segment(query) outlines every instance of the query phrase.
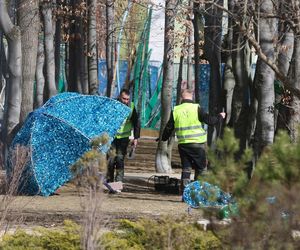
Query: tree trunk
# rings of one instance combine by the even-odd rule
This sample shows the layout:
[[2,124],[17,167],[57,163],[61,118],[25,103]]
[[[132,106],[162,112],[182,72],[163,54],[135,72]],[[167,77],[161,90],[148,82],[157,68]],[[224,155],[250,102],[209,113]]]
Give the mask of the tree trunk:
[[[165,22],[164,45],[163,73],[163,84],[161,94],[161,115],[160,138],[161,138],[164,129],[168,121],[170,116],[172,97],[173,76],[174,46],[174,31],[177,0],[167,0],[165,8]],[[160,173],[169,173],[172,171],[171,164],[168,153],[168,143],[160,140],[158,146],[156,156],[156,171]]]
[[[88,86],[87,82],[88,76],[86,77],[87,72],[86,69],[86,58],[84,55],[84,45],[85,39],[83,32],[83,21],[81,16],[73,14],[71,24],[70,30],[69,53],[69,72],[68,91],[73,91],[81,93],[85,92]],[[78,10],[79,6],[81,2],[80,0],[72,0],[72,3],[71,3],[73,11],[75,14]]]
[[115,37],[114,30],[114,0],[106,0],[106,31],[107,29],[106,36],[106,56],[107,76],[107,95],[108,97],[112,97],[114,93],[115,86],[113,85],[115,84],[113,80],[114,78],[114,56],[115,40],[114,35]]
[[128,63],[127,71],[126,75],[126,79],[124,84],[124,88],[130,90],[133,86],[134,81],[133,80],[131,81],[130,79],[131,75],[131,71],[132,71],[135,60],[136,55],[136,51],[135,48],[133,48],[130,53],[127,61]]
[[8,64],[9,80],[6,86],[5,97],[5,105],[3,127],[1,139],[6,146],[10,142],[12,129],[13,130],[19,123],[21,104],[21,77],[22,67],[21,38],[21,32],[19,27],[14,25],[11,21],[7,11],[6,1],[0,1],[0,29],[4,32],[8,45]]
[[62,18],[57,16],[57,18],[55,24],[56,25],[55,32],[54,42],[55,44],[55,84],[57,88],[58,91],[59,89],[59,84],[61,72],[61,32]]
[[5,56],[3,48],[4,48],[3,44],[3,40],[4,36],[2,31],[0,29],[0,91],[2,88],[2,82],[3,66],[3,59]]
[[[278,62],[278,69],[287,77],[288,73],[293,54],[294,38],[294,34],[292,29],[290,28],[288,23],[285,22],[281,25],[279,25],[279,33],[281,36],[279,47]],[[288,125],[291,115],[291,108],[287,105],[283,105],[279,102],[281,102],[282,94],[276,93],[275,98],[276,98],[275,103],[279,110],[275,109],[275,117],[276,131],[280,130],[286,130],[290,134],[290,129]],[[280,10],[282,13],[286,13],[286,7],[282,3]]]
[[[274,82],[275,74],[273,70],[264,62],[259,58],[257,63],[255,77],[255,86],[257,90],[258,105],[257,114],[257,122],[255,134],[255,149],[254,147],[256,157],[260,155],[264,147],[268,145],[273,143],[274,137],[274,103],[275,99],[274,92]],[[277,21],[275,18],[263,17],[264,14],[269,15],[273,15],[274,4],[272,0],[266,0],[261,3],[259,12],[262,14],[258,22],[259,28],[258,32],[259,34],[261,50],[270,60],[274,60],[274,49],[273,38],[277,32]]]
[[[233,127],[235,132],[235,136],[239,139],[240,145],[240,153],[244,152],[243,151],[248,145],[247,131],[249,115],[250,104],[249,89],[249,85],[251,84],[250,65],[251,55],[250,48],[247,42],[243,41],[244,45],[243,49],[235,48],[238,50],[234,54],[233,66],[234,70],[236,84],[234,90],[233,94],[232,107],[232,114],[231,118],[233,123]],[[241,41],[241,37],[238,39]]]
[[194,33],[194,70],[195,78],[194,76],[195,82],[194,86],[195,96],[195,102],[198,103],[200,102],[199,88],[200,80],[200,51],[199,42],[200,44],[199,24],[200,22],[199,3],[194,3],[194,17],[193,21]]
[[[221,50],[220,52],[221,44],[222,22],[222,12],[223,11],[211,4],[206,4],[205,7],[207,11],[205,18],[205,24],[206,28],[204,30],[205,41],[204,46],[204,54],[205,58],[209,61],[210,65],[210,77],[209,100],[209,113],[214,115],[222,111],[221,102],[221,88],[222,84],[221,69]],[[220,131],[220,127],[209,126],[208,131],[208,145],[212,146],[213,141],[216,139]],[[223,6],[223,0],[218,0],[219,5]]]
[[39,35],[38,46],[37,60],[36,75],[36,89],[35,104],[35,108],[41,107],[43,105],[44,101],[43,96],[45,81],[44,73],[43,71],[45,63],[45,53],[44,46],[43,35],[41,34]]
[[80,34],[79,47],[78,55],[79,59],[78,61],[79,65],[78,64],[80,75],[78,80],[78,84],[82,87],[80,92],[84,94],[88,94],[89,92],[89,86],[88,79],[89,81],[88,63],[87,50],[88,52],[87,36],[85,32],[84,31],[84,27],[83,19],[81,18],[77,21],[79,21],[79,30]]
[[[300,23],[298,23],[298,29],[296,35],[295,33],[294,48],[292,59],[290,70],[288,75],[290,79],[293,79],[293,87],[300,90],[300,37],[299,39],[300,31]],[[288,126],[290,134],[291,140],[294,142],[299,139],[299,135],[300,113],[300,98],[294,95],[292,99],[292,101],[290,105],[291,113],[290,119],[288,121]]]
[[53,27],[52,12],[52,3],[46,2],[45,1],[42,5],[42,12],[44,20],[44,27],[45,49],[45,56],[46,78],[44,94],[46,100],[53,96],[57,94],[57,90],[55,82],[55,66],[54,45]]
[[[9,76],[8,71],[7,54],[7,46],[4,45],[4,34],[1,30],[0,33],[0,70],[0,77],[2,77],[1,80],[0,86],[1,90],[5,88],[6,82],[8,82]],[[5,91],[1,94],[5,95]],[[1,121],[3,118],[4,117],[1,117]],[[4,96],[1,97],[4,98]]]
[[68,43],[66,43],[64,48],[65,54],[64,62],[65,68],[66,83],[65,84],[65,90],[69,90],[70,77],[69,76],[70,72],[69,67],[70,69],[70,55],[69,50],[70,44]]
[[231,108],[233,96],[233,92],[235,84],[235,80],[233,72],[232,61],[232,49],[233,39],[232,22],[230,17],[229,16],[228,26],[228,30],[225,49],[229,52],[225,52],[226,57],[225,61],[224,82],[224,87],[223,87],[225,94],[225,103],[226,119],[225,123],[228,124],[231,118]]
[[[235,135],[239,140],[240,146],[240,156],[248,145],[247,134],[248,118],[250,106],[249,97],[249,87],[251,83],[251,54],[249,45],[245,38],[243,34],[241,34],[236,26],[233,27],[233,46],[232,61],[233,71],[235,78],[235,85],[233,93],[232,106],[231,119],[230,123],[234,129]],[[244,22],[247,20],[247,9],[246,2],[242,10],[239,5],[235,6],[229,6],[231,10],[240,13]]]
[[22,124],[25,120],[29,112],[33,111],[34,95],[34,83],[36,67],[37,54],[38,40],[39,28],[40,24],[39,11],[39,0],[20,0],[18,7],[18,22],[20,26],[21,32],[22,56],[22,101],[21,108],[20,121]]
[[[194,41],[193,37],[194,33],[193,26],[190,26],[190,29],[187,28],[188,41],[187,44],[188,48],[187,51],[187,88],[189,89],[193,89],[195,90],[194,86],[193,77],[193,61],[192,63],[193,51],[192,46]],[[193,11],[194,2],[191,0],[189,0],[189,6]],[[190,20],[190,19],[189,15],[187,19]],[[199,96],[199,93],[196,94]]]
[[183,64],[184,58],[184,54],[182,51],[180,58],[178,74],[178,77],[176,91],[176,105],[179,105],[180,104],[181,92],[182,80]]
[[[228,124],[231,118],[232,104],[234,85],[235,87],[235,80],[233,72],[232,54],[233,44],[233,21],[231,16],[229,14],[228,19],[228,30],[226,38],[224,48],[225,46],[224,56],[225,54],[225,61],[224,80],[224,84],[223,88],[225,97],[225,105],[226,119],[225,124]],[[229,12],[233,10],[233,0],[229,0],[228,5]]]
[[[77,66],[79,58],[75,55],[78,53],[78,43],[79,35],[76,18],[72,17],[72,18],[69,31],[70,38],[68,46],[68,53],[65,54],[69,57],[67,57],[66,66],[67,64],[68,69],[66,69],[68,73],[67,72],[68,79],[67,77],[68,83],[68,91],[75,92],[79,92],[77,81],[79,72]],[[73,11],[75,12],[75,8],[77,1],[75,0],[71,0],[71,3]]]
[[95,0],[89,0],[89,4],[88,8],[89,12],[88,16],[89,20],[88,44],[88,61],[89,83],[89,93],[92,94],[97,94],[98,90],[98,74],[97,53],[97,49],[96,36],[97,38],[96,29],[96,5],[97,1]]

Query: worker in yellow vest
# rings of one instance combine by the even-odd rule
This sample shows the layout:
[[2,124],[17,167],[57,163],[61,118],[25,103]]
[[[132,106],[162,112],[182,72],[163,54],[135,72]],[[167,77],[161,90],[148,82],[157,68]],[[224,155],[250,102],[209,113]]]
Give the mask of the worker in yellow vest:
[[136,148],[138,141],[139,136],[140,138],[140,124],[137,112],[134,106],[134,103],[130,102],[130,92],[126,89],[122,89],[118,98],[119,101],[125,105],[129,106],[131,108],[131,112],[118,131],[111,145],[111,149],[115,150],[115,156],[109,158],[108,162],[107,177],[107,182],[119,181],[123,182],[124,174],[124,160],[127,153],[127,148],[129,144],[129,138],[133,129],[134,140],[130,143]]
[[182,101],[180,105],[175,106],[173,112],[171,112],[170,118],[163,132],[162,139],[163,141],[167,141],[171,135],[174,129],[178,140],[178,149],[181,160],[182,169],[181,180],[181,192],[190,181],[191,169],[195,167],[195,181],[207,168],[207,161],[205,149],[207,138],[207,134],[203,127],[203,123],[210,125],[215,125],[221,122],[225,118],[226,114],[223,112],[215,116],[210,115],[203,110],[200,105],[193,102],[193,90],[186,89],[181,92]]

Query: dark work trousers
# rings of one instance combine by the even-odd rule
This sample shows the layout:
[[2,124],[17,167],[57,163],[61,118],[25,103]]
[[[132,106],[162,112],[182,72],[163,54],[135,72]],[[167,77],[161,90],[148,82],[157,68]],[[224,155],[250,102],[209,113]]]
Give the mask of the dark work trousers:
[[[127,136],[126,138],[114,139],[111,145],[111,149],[116,151],[115,152],[115,156],[110,157],[108,160],[107,178],[107,182],[119,181],[123,181],[124,175],[124,160],[127,153],[127,148],[129,143],[129,139]],[[114,175],[114,171],[116,168],[116,175]]]
[[189,143],[185,144],[179,144],[178,147],[179,153],[181,160],[182,167],[181,184],[181,190],[183,191],[184,187],[190,182],[190,178],[192,167],[196,168],[195,169],[195,176],[194,180],[197,180],[199,176],[202,172],[206,170],[207,164],[206,153],[205,148],[205,144],[195,143]]

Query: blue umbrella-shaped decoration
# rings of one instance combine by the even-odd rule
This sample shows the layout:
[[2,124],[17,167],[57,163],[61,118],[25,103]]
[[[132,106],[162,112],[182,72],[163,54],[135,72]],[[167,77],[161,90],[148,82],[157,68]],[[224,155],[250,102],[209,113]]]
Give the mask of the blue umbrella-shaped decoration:
[[[104,153],[108,150],[108,146],[112,140],[119,128],[130,112],[130,108],[115,100],[105,97],[78,94],[65,92],[49,99],[41,108],[37,109],[29,114],[23,126],[14,138],[11,148],[14,149],[18,144],[30,147],[31,156],[30,160],[24,170],[22,176],[19,186],[20,193],[31,195],[39,194],[45,196],[52,194],[58,188],[73,177],[69,167],[77,161],[82,154],[91,149],[90,143],[92,138],[106,134],[110,137],[108,145],[104,145],[99,149]],[[12,171],[14,166],[9,166],[7,170],[8,176]]]

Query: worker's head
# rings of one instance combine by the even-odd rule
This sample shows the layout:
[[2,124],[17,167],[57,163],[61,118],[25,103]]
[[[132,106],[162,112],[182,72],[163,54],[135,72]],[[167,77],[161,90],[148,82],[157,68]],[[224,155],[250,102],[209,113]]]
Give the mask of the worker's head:
[[183,89],[181,92],[181,97],[182,99],[186,99],[193,100],[193,90],[189,89]]
[[128,105],[130,101],[130,92],[126,89],[122,89],[120,93],[119,100],[120,98],[120,100],[123,104]]

